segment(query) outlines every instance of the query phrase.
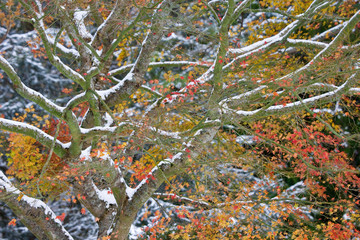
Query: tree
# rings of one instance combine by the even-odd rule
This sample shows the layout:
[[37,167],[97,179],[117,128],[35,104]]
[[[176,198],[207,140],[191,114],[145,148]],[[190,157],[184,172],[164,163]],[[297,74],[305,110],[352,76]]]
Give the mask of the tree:
[[[358,61],[359,57],[358,42],[360,13],[356,1],[265,1],[178,1],[174,0],[96,1],[73,1],[21,0],[9,2],[2,12],[4,20],[8,15],[17,21],[31,23],[39,37],[29,44],[35,54],[49,62],[66,78],[72,81],[74,85],[62,91],[70,97],[64,106],[23,84],[17,72],[5,58],[0,56],[0,67],[9,79],[17,93],[36,104],[47,113],[10,119],[0,118],[0,129],[9,131],[9,169],[6,174],[14,176],[12,180],[0,171],[0,199],[8,205],[26,227],[40,239],[73,239],[62,224],[66,213],[57,217],[45,202],[63,192],[72,191],[79,202],[97,219],[99,239],[126,239],[137,212],[151,196],[176,200],[204,209],[217,209],[220,213],[202,214],[215,222],[199,221],[196,215],[183,210],[180,215],[188,217],[200,229],[199,238],[206,238],[207,234],[219,237],[227,235],[221,229],[235,228],[239,236],[275,237],[302,236],[318,230],[317,237],[344,238],[358,235],[358,199],[352,196],[358,194],[359,182],[357,166],[351,165],[351,158],[337,146],[357,140],[356,130],[346,133],[324,109],[341,100],[341,105],[356,109],[359,79]],[[242,191],[233,192],[231,188],[231,174],[224,171],[227,163],[244,169],[253,168],[273,181],[282,177],[287,181],[303,181],[310,194],[303,199],[298,193],[284,190],[280,188],[260,190],[251,198],[249,187],[256,187],[252,181],[232,186]],[[203,181],[204,173],[213,180],[204,185],[197,185],[181,196],[175,177],[187,172],[193,172],[195,180]],[[255,148],[247,150],[236,143],[243,134],[251,135]],[[312,221],[305,211],[316,211],[327,219]],[[239,220],[236,227],[230,224],[232,217],[246,213],[248,218]],[[196,233],[191,229],[178,225],[178,230],[189,237]],[[266,218],[259,217],[267,208],[275,212]],[[262,230],[257,228],[259,222],[269,224]],[[347,116],[356,116],[357,112],[349,111]],[[188,181],[184,178],[180,182],[183,186]],[[257,169],[267,167],[262,173]],[[173,238],[180,237],[173,231]],[[1,23],[9,27],[11,23]]]

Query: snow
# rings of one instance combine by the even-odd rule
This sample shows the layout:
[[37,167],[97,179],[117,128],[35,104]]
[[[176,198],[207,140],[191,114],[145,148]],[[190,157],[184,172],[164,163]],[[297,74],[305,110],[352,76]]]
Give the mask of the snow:
[[[36,98],[41,100],[40,101],[44,102],[45,105],[51,108],[56,110],[57,112],[61,112],[65,109],[55,104],[49,100],[44,96],[38,92],[37,92],[23,84],[17,75],[15,77],[15,80],[12,80],[14,84],[21,85],[18,87],[23,88],[19,91],[23,91],[28,95],[32,98]],[[8,68],[9,68],[12,73],[16,74],[16,72],[14,69],[6,59],[1,56],[0,55],[0,60],[1,64],[3,64]]]
[[219,104],[220,106],[223,105],[226,107],[228,106],[224,105],[224,103],[225,105],[227,101],[228,102],[232,100],[239,100],[241,99],[246,100],[247,97],[251,96],[251,95],[256,93],[267,87],[268,86],[262,85],[258,87],[257,88],[247,92],[241,94],[230,98],[227,98],[221,101],[220,102]]
[[88,10],[84,11],[80,11],[77,9],[74,14],[74,17],[75,23],[77,26],[77,28],[81,37],[84,39],[89,38],[87,39],[92,39],[93,36],[88,32],[84,23],[84,19],[86,18],[89,13],[89,11]]
[[360,14],[360,10],[359,10],[352,16],[350,20],[345,23],[344,22],[344,26],[338,35],[323,49],[308,63],[302,67],[297,69],[297,70],[282,77],[277,79],[276,81],[280,81],[287,78],[291,78],[293,76],[298,74],[307,69],[316,61],[321,57],[323,56],[323,54],[327,52],[329,48],[334,46],[341,37],[343,37],[343,34],[340,33],[343,31],[345,31],[346,27],[350,21],[351,22],[354,19]]
[[251,0],[245,0],[244,2],[243,0],[235,10],[234,12],[236,13],[243,9],[245,7],[246,7],[249,2],[251,2]]
[[172,198],[176,198],[180,200],[184,200],[184,201],[193,203],[197,204],[196,203],[207,206],[210,206],[210,204],[204,201],[200,200],[194,200],[187,197],[181,196],[179,196],[175,194],[169,193],[171,194],[156,193],[153,195],[158,196],[162,196]]
[[98,198],[106,203],[106,204],[107,209],[110,205],[117,205],[114,195],[111,193],[111,189],[110,188],[101,190],[99,190],[97,186],[93,183],[93,188],[94,186],[95,191],[97,194]]
[[299,43],[306,44],[317,45],[322,48],[324,48],[328,46],[328,44],[316,41],[309,40],[299,39],[292,39],[288,38],[287,40],[289,43],[293,43],[295,44]]
[[299,181],[301,182],[298,182],[286,189],[287,190],[283,192],[282,195],[286,197],[290,197],[295,196],[295,197],[302,194],[305,194],[306,190],[306,186],[303,181]]
[[45,97],[41,94],[28,87],[21,83],[24,90],[30,95],[34,97],[40,98],[43,102],[44,101],[47,106],[49,106],[59,112],[63,112],[64,108],[57,105],[52,102]]
[[297,20],[288,25],[287,25],[287,26],[277,34],[271,37],[269,37],[265,39],[254,43],[248,46],[238,49],[229,49],[230,54],[231,53],[240,54],[245,53],[242,55],[237,57],[232,61],[223,68],[227,68],[229,64],[231,64],[239,58],[243,58],[247,56],[249,56],[253,53],[266,48],[272,44],[282,41],[288,32],[289,32],[295,27],[296,27],[299,21]]
[[133,74],[134,73],[130,72],[124,77],[126,78],[123,79],[113,87],[109,89],[105,90],[101,90],[97,91],[97,94],[104,100],[112,93],[116,93],[117,91],[123,87],[126,81],[132,81],[133,79]]
[[133,224],[132,223],[129,234],[130,239],[138,239],[138,235],[139,236],[143,233],[142,228],[138,227],[137,227]]
[[179,135],[181,134],[178,132],[170,132],[166,131],[153,127],[149,127],[149,129],[161,135],[174,138],[175,139],[181,139],[181,137]]
[[140,182],[136,187],[137,188],[132,188],[128,186],[126,186],[126,192],[129,199],[130,202],[136,192],[144,185],[145,185],[150,177],[151,176],[159,169],[159,167],[165,164],[175,163],[173,162],[177,159],[180,159],[183,154],[182,152],[179,152],[170,159],[166,159],[160,162],[157,166],[153,167],[151,171],[149,172],[147,177]]
[[12,186],[10,181],[0,169],[0,186],[1,188],[6,190],[6,192],[17,194],[20,194],[20,191],[16,188]]
[[[98,131],[112,133],[116,132],[119,127],[123,127],[125,125],[132,124],[128,122],[122,122],[115,126],[112,127],[108,126],[100,126],[89,128],[81,128],[80,126],[80,130],[82,134],[87,134],[94,131],[94,132]],[[113,119],[111,118],[110,118],[111,120]]]
[[353,74],[345,83],[338,87],[334,86],[336,89],[323,94],[308,98],[304,99],[303,100],[285,104],[286,105],[277,105],[269,107],[266,109],[258,109],[250,111],[242,110],[235,110],[229,109],[224,103],[222,111],[223,110],[225,112],[230,111],[234,112],[239,115],[246,116],[250,116],[255,114],[262,110],[266,112],[275,111],[294,107],[318,101],[325,98],[336,95],[339,92],[349,85],[351,80],[357,75]]
[[81,82],[85,82],[85,80],[82,75],[72,69],[62,62],[58,56],[54,56],[54,58],[55,62],[59,63],[61,66],[62,67],[64,68],[67,73],[73,76],[77,79],[83,81]]
[[333,109],[324,108],[322,109],[313,109],[312,111],[316,113],[319,113],[326,112],[331,114],[334,115],[337,113],[342,111],[343,110],[339,105],[339,101],[337,101],[335,107],[334,111]]
[[237,143],[242,145],[244,144],[251,145],[256,143],[256,141],[254,141],[254,136],[250,135],[240,135],[236,137],[236,141]]
[[81,151],[81,153],[79,157],[81,160],[87,161],[91,161],[91,155],[90,157],[91,151],[91,146],[87,148],[86,149]]
[[[325,2],[316,7],[313,11],[312,9],[313,12],[318,12],[319,11],[327,5],[328,5],[328,1],[325,1]],[[317,1],[313,1],[308,9],[311,9],[312,7],[312,5]]]
[[136,187],[138,188],[132,188],[128,186],[126,186],[126,193],[128,197],[129,201],[130,201],[138,189],[142,184],[141,185],[139,184],[140,185]]
[[[71,55],[75,57],[76,58],[80,57],[80,55],[78,51],[74,49],[70,49],[61,44],[57,42],[56,45],[56,46],[59,50],[65,54]],[[49,44],[50,42],[53,46],[55,43],[55,38],[52,37],[47,34],[48,36]],[[47,33],[51,32],[49,31],[54,29],[48,29],[47,28],[46,33]]]
[[100,127],[87,128],[89,129],[84,128],[80,128],[80,130],[82,134],[88,134],[89,132],[96,131],[112,132],[115,132],[117,128],[118,127],[104,127],[98,126]]
[[153,90],[149,87],[145,85],[142,85],[141,88],[146,89],[146,90],[151,92],[157,95],[158,96],[162,96],[160,97],[164,96],[159,92],[155,90]]
[[104,127],[109,127],[113,124],[114,120],[112,118],[109,113],[106,112],[104,116],[103,117],[103,118],[105,121]]
[[78,99],[79,99],[85,96],[85,92],[83,92],[75,96],[70,100],[68,101],[65,108],[66,108],[72,104],[72,103]]
[[112,9],[112,10],[108,17],[105,20],[97,29],[94,35],[91,40],[90,44],[92,44],[96,37],[99,33],[108,23],[112,17],[112,14],[113,16],[115,10],[118,10],[116,6]]
[[314,41],[319,40],[325,38],[329,33],[334,32],[342,28],[347,22],[346,22],[339,24],[321,33],[317,35],[310,40]]

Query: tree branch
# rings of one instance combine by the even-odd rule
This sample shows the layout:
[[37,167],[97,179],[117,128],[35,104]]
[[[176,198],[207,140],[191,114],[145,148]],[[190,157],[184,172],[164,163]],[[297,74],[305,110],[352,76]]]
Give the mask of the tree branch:
[[20,219],[23,224],[39,239],[62,240],[73,240],[70,234],[66,231],[61,222],[56,216],[54,212],[43,202],[37,199],[29,197],[25,195],[12,185],[8,178],[0,170],[0,200],[4,201]]
[[[202,67],[204,68],[209,67],[209,63],[204,62],[200,62],[182,61],[166,61],[162,62],[153,62],[149,63],[148,68],[163,67],[179,67],[188,65],[193,66],[197,66]],[[109,71],[109,75],[112,76],[114,76],[131,70],[134,66],[134,64],[128,64],[128,65]]]
[[59,118],[61,118],[63,110],[63,108],[55,104],[41,94],[24,85],[19,77],[16,72],[7,60],[0,56],[0,68],[3,69],[10,79],[13,85],[12,86],[16,92],[20,94],[23,97],[37,104],[45,110],[49,112],[51,114]]
[[[99,95],[106,95],[104,100],[109,107],[113,106],[120,102],[124,99],[126,99],[142,85],[143,81],[143,77],[147,70],[150,62],[151,56],[153,52],[159,43],[165,31],[164,27],[168,18],[171,8],[169,3],[175,0],[165,0],[156,8],[153,17],[151,29],[147,34],[143,43],[139,54],[131,70],[123,80],[111,89],[106,92],[99,92]],[[162,11],[159,11],[160,7]]]
[[38,0],[35,0],[39,9],[39,13],[38,13],[29,5],[22,0],[19,0],[23,7],[27,10],[33,15],[34,25],[35,29],[38,31],[46,52],[46,54],[49,60],[63,75],[72,80],[80,85],[84,88],[85,88],[85,79],[78,73],[72,69],[62,62],[58,56],[54,56],[52,52],[52,45],[49,40],[49,36],[47,35],[43,21],[44,13],[43,15],[41,4]]
[[[355,84],[357,80],[360,76],[360,71],[351,76],[345,83],[338,87],[335,87],[335,90],[316,96],[304,99],[303,100],[285,104],[283,105],[269,106],[265,108],[258,109],[250,111],[238,110],[234,110],[230,109],[225,106],[224,105],[222,109],[224,113],[234,113],[238,116],[248,120],[257,116],[266,116],[275,114],[279,114],[286,113],[299,110],[308,107],[314,106],[319,103],[326,103],[332,101],[337,98],[341,97],[344,94],[354,94],[358,93],[358,88],[350,88]],[[238,121],[240,118],[236,117],[232,120]]]
[[[28,136],[32,137],[45,146],[49,148],[51,147],[54,140],[54,138],[41,130],[31,125],[24,123],[6,119],[0,118],[0,129],[6,130],[7,131],[19,133]],[[66,155],[67,151],[67,150],[70,146],[70,143],[65,144],[61,142],[58,140],[56,140],[54,151],[59,157],[62,157]]]

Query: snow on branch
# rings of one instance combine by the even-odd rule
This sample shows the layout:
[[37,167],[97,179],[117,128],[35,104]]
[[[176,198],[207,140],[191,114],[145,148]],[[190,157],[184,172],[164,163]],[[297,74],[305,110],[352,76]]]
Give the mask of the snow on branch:
[[235,15],[237,15],[241,13],[252,1],[253,0],[244,0],[246,1],[242,1],[236,8],[234,12]]
[[[38,128],[28,124],[11,120],[0,118],[0,129],[12,132],[20,133],[33,138],[45,146],[49,148],[51,147],[54,140],[54,138],[41,130]],[[70,148],[70,143],[65,144],[61,142],[58,140],[56,140],[54,150],[55,153],[61,157],[65,155],[66,153],[66,149]]]
[[227,105],[225,105],[229,102],[232,102],[233,105],[238,105],[244,102],[249,101],[249,98],[253,95],[257,94],[258,93],[262,90],[268,86],[262,85],[258,87],[257,88],[252,90],[235,96],[228,98],[225,99],[219,102],[219,105],[227,107]]
[[303,107],[308,106],[312,106],[320,102],[326,102],[331,101],[335,98],[339,97],[343,94],[358,93],[358,88],[351,88],[352,85],[356,83],[360,76],[360,72],[357,72],[350,77],[345,83],[338,87],[334,86],[334,90],[317,96],[311,97],[294,102],[281,105],[277,105],[266,108],[262,108],[250,111],[240,110],[234,110],[227,108],[224,104],[222,109],[224,113],[231,112],[235,113],[239,116],[254,116],[261,113],[267,115],[271,115],[277,113],[293,111],[299,110]]
[[72,236],[71,236],[63,226],[60,218],[56,216],[54,212],[42,201],[38,199],[33,198],[23,194],[20,190],[13,186],[9,179],[8,179],[0,169],[0,200],[4,201],[19,217],[23,224],[27,227],[40,239],[65,240],[73,240]]
[[7,60],[0,56],[0,68],[4,70],[4,71],[8,76],[13,84],[13,87],[15,91],[25,98],[31,101],[32,101],[40,106],[45,110],[57,117],[60,118],[63,111],[63,108],[59,106],[52,102],[44,96],[43,95],[24,85],[19,77],[16,72]]
[[[134,78],[132,72],[130,72],[120,81],[114,86],[109,89],[96,91],[99,96],[105,101],[107,105],[112,106],[116,104],[115,103],[113,104],[112,105],[111,96],[115,96],[119,97],[118,95],[126,94],[131,95],[131,91],[133,87]],[[110,97],[110,101],[109,99]]]
[[59,57],[55,56],[52,51],[52,45],[49,39],[50,38],[47,33],[43,22],[44,14],[42,10],[42,4],[37,0],[34,2],[36,2],[39,13],[34,10],[34,8],[23,1],[21,3],[25,9],[29,11],[33,16],[33,23],[35,28],[38,32],[43,44],[48,58],[52,65],[56,67],[62,74],[70,79],[84,87],[86,81],[81,75],[62,62]]
[[288,37],[288,35],[301,25],[301,21],[300,20],[296,20],[290,24],[277,34],[273,36],[254,43],[248,46],[238,49],[229,49],[228,52],[231,53],[238,54],[242,54],[235,58],[222,68],[225,70],[234,64],[235,62],[240,61],[253,54],[264,50],[269,49],[274,46],[275,43],[278,43],[282,41]]
[[342,41],[355,26],[360,20],[360,10],[354,14],[348,22],[344,23],[344,26],[332,41],[322,50],[308,63],[302,67],[298,69],[297,70],[275,80],[276,81],[280,81],[287,78],[292,78],[297,75],[298,75],[307,70],[315,63],[316,63],[323,60],[321,59],[328,54],[333,52],[333,50],[337,48],[342,42]]
[[155,101],[155,103],[151,105],[148,109],[145,114],[147,115],[149,113],[159,105],[159,102],[168,104],[168,107],[170,107],[169,104],[173,104],[177,102],[175,100],[179,97],[185,97],[188,92],[197,86],[199,86],[206,83],[213,79],[214,73],[213,75],[215,64],[214,62],[211,66],[209,66],[208,70],[205,72],[195,80],[194,81],[190,81],[187,85],[178,91],[177,92],[173,92],[169,97],[161,98],[157,98],[159,99]]
[[82,11],[77,10],[74,14],[74,20],[76,25],[79,32],[79,35],[84,39],[91,39],[93,38],[91,34],[88,32],[84,23],[84,19],[86,18],[89,13],[89,11]]
[[315,9],[323,8],[327,5],[322,4],[314,9],[313,7],[322,2],[320,0],[316,0],[312,2],[312,3],[304,13],[296,16],[297,18],[302,17],[306,17],[303,19],[296,20],[291,23],[282,30],[277,34],[271,37],[261,40],[250,45],[242,48],[236,49],[229,49],[227,52],[237,54],[242,54],[233,59],[233,60],[223,67],[224,70],[228,68],[236,62],[244,59],[254,53],[268,49],[274,46],[275,42],[276,43],[282,42],[288,38],[292,32],[304,24],[306,18],[307,17],[314,13]]
[[301,39],[287,39],[286,41],[294,46],[303,46],[310,47],[321,48],[325,48],[329,45],[328,44],[316,41]]
[[[131,128],[143,127],[145,125],[138,123],[140,124],[136,124],[131,122],[122,122],[115,126],[111,127],[109,126],[105,127],[99,126],[86,129],[87,128],[81,128],[81,134],[83,134],[83,139],[86,139],[91,138],[97,136],[113,135],[122,131],[124,131],[126,126],[128,126]],[[146,126],[144,127],[155,133],[161,136],[168,137],[175,139],[181,139],[180,135],[182,134],[179,132],[173,132],[165,131],[155,127],[150,126]]]
[[[158,45],[163,36],[165,31],[166,19],[170,12],[170,7],[165,5],[169,5],[174,0],[165,0],[155,8],[154,12],[154,16],[151,23],[150,31],[148,31],[143,42],[139,53],[130,72],[126,75],[124,79],[120,81],[117,85],[108,90],[102,91],[98,91],[98,93],[103,99],[109,107],[116,105],[120,101],[124,99],[130,95],[138,89],[142,85],[143,81],[143,77],[149,66],[152,54]],[[112,54],[121,39],[120,36],[117,40],[113,42],[104,59],[111,56],[107,54]],[[138,18],[144,13],[140,12],[137,17],[129,27],[131,27],[133,23],[135,23],[139,20]],[[162,12],[157,10],[162,6]],[[164,4],[166,7],[163,8]]]
[[194,138],[187,143],[182,144],[186,147],[170,158],[165,159],[159,163],[154,167],[142,181],[138,184],[136,188],[129,188],[128,186],[126,191],[129,199],[129,202],[127,211],[133,211],[138,205],[142,205],[158,188],[163,181],[168,177],[179,173],[187,161],[189,157],[196,159],[199,155],[206,143],[210,142],[218,131],[220,125],[219,121],[212,121],[216,124],[213,124],[209,127],[200,129],[194,134]]
[[[108,235],[107,231],[113,223],[115,216],[114,214],[117,210],[119,206],[121,206],[125,197],[125,182],[119,169],[115,168],[115,164],[107,153],[100,153],[99,150],[98,157],[102,160],[98,162],[100,163],[105,174],[109,174],[110,177],[106,178],[106,180],[109,184],[111,188],[99,189],[98,187],[94,182],[94,178],[88,175],[81,181],[74,181],[73,185],[75,194],[83,197],[77,199],[91,212],[94,217],[99,218],[99,231],[98,235],[99,237]],[[91,147],[82,150],[80,157],[81,161],[89,162],[92,161],[93,156],[92,155]]]
[[345,22],[346,23],[341,23],[321,33],[312,38],[311,40],[315,41],[319,41],[323,40],[332,35],[334,35],[338,33],[344,26],[347,23]]
[[101,126],[89,128],[90,129],[82,128],[80,129],[84,139],[91,138],[95,136],[99,136],[112,135],[119,132],[123,131],[125,126],[129,126],[133,125],[129,122],[123,122],[118,125],[119,126],[107,127],[101,127]]
[[98,41],[101,41],[101,38],[106,37],[106,33],[107,35],[110,31],[114,33],[118,32],[116,31],[119,27],[119,25],[114,23],[120,19],[118,18],[122,15],[126,13],[125,12],[127,4],[126,0],[117,0],[112,10],[109,15],[101,24],[97,29],[91,40],[90,44],[94,47],[98,44]]
[[63,56],[70,59],[75,60],[73,59],[77,59],[81,56],[80,55],[78,51],[74,49],[70,49],[61,44],[57,42],[55,45],[55,41],[57,40],[49,35],[48,36],[49,43],[56,47],[56,50],[60,52],[61,56]]

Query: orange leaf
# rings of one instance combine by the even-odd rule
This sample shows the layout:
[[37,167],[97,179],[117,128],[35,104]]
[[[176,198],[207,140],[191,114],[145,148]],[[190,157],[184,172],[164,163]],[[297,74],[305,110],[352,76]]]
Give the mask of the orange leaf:
[[16,224],[16,219],[12,219],[8,224],[8,226],[15,226]]

